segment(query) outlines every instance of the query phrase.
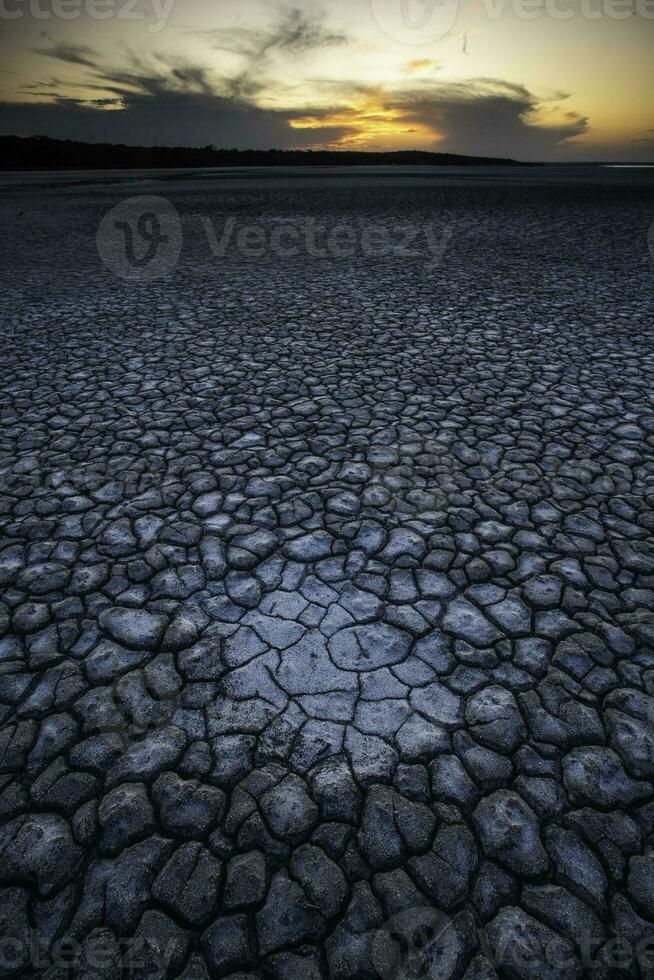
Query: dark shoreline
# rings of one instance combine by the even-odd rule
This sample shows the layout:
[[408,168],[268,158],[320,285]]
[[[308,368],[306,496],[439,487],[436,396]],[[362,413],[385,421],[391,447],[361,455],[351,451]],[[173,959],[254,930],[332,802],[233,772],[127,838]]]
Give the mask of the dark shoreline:
[[0,136],[0,171],[44,170],[151,169],[213,167],[259,167],[300,166],[304,167],[389,165],[395,166],[542,166],[542,163],[527,163],[511,159],[416,151],[379,152],[369,151],[283,150],[250,150],[174,147],[146,147],[109,144],[96,144],[40,137]]

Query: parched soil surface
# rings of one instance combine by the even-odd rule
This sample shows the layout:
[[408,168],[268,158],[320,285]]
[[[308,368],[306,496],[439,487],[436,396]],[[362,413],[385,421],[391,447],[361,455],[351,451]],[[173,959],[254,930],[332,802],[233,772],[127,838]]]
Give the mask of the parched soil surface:
[[[0,256],[7,284],[2,295],[0,645],[0,976],[312,980],[654,977],[654,922],[654,260],[646,246],[654,189],[644,180],[604,182],[531,174],[484,180],[269,178],[71,184],[0,194],[5,229]],[[179,262],[166,278],[129,283],[101,265],[94,240],[102,215],[132,193],[166,196],[182,217],[183,243]],[[352,255],[316,248],[245,255],[233,238],[224,257],[211,255],[204,216],[219,234],[229,216],[241,227],[294,228],[303,243],[308,220],[353,243]],[[399,225],[415,230],[410,249],[369,246],[373,224],[399,242]],[[61,939],[75,950],[71,968],[60,960]]]

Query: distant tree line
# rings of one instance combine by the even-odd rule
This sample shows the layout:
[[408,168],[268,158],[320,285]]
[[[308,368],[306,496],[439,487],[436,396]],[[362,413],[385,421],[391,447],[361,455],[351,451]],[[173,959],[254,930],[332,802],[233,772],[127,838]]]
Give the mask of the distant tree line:
[[420,166],[471,165],[520,165],[519,161],[501,158],[464,156],[457,154],[410,150],[387,152],[340,150],[254,150],[218,149],[212,145],[199,148],[177,147],[145,147],[103,143],[87,143],[69,140],[59,140],[43,136],[25,137],[7,135],[0,137],[0,170],[61,170],[237,167],[379,165]]

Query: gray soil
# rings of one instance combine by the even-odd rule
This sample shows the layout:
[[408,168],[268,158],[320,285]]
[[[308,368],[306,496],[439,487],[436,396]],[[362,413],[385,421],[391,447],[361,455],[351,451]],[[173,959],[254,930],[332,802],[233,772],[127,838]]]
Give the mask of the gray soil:
[[[654,939],[654,261],[646,241],[654,210],[654,171],[546,169],[523,171],[312,174],[17,175],[0,180],[2,349],[0,475],[0,976],[310,980],[653,977],[642,943]],[[145,194],[166,197],[182,216],[180,260],[166,277],[133,282],[117,277],[99,261],[95,237],[102,217],[126,197]],[[259,225],[266,243],[280,226],[304,234],[307,219],[324,226],[311,253],[244,255],[233,240],[224,257],[211,255],[203,215],[214,227]],[[320,239],[336,227],[355,245],[350,256]],[[372,226],[384,228],[394,247],[371,247]],[[71,968],[60,960],[62,938],[75,950]]]

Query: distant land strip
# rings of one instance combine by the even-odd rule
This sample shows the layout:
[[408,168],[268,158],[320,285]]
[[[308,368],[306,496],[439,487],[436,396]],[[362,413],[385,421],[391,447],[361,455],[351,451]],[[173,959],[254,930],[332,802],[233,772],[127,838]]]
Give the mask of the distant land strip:
[[0,170],[7,171],[41,170],[152,169],[178,168],[312,166],[475,166],[541,166],[533,163],[526,164],[512,159],[461,155],[457,154],[407,150],[387,152],[340,150],[253,150],[219,149],[213,146],[199,148],[177,147],[146,147],[52,139],[44,136],[24,137],[7,134],[0,137]]

